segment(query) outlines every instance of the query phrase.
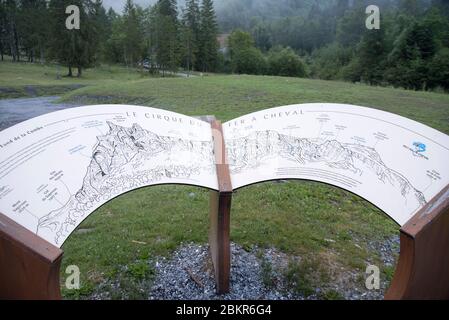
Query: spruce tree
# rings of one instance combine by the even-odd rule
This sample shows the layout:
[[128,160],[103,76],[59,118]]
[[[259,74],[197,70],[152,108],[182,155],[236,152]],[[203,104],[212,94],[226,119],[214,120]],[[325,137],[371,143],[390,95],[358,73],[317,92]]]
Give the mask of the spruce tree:
[[48,38],[48,29],[47,20],[48,18],[47,5],[45,0],[21,0],[17,26],[20,38],[21,49],[25,51],[29,62],[34,62],[38,57],[43,63],[45,52],[46,41]]
[[181,45],[184,57],[183,62],[188,71],[195,66],[198,57],[199,50],[200,28],[200,11],[199,6],[197,0],[187,0],[186,4],[186,8],[183,13],[181,31]]
[[177,11],[176,0],[159,0],[157,4],[156,3],[157,12],[155,24],[157,29],[156,41],[155,48],[156,46],[156,55],[157,61],[163,72],[168,69],[175,72],[179,64],[180,47],[179,42]]
[[177,9],[177,1],[175,0],[159,0],[158,3],[159,12],[161,15],[170,17],[173,23],[177,24],[177,18],[178,14]]
[[7,31],[6,14],[5,5],[2,0],[1,2],[0,0],[0,57],[2,62],[4,60],[4,56],[6,53],[6,43],[5,39],[7,38],[7,34],[6,29]]
[[193,66],[194,65],[197,52],[196,42],[195,42],[192,29],[190,27],[186,17],[186,12],[184,11],[180,26],[180,50],[182,58],[181,64],[186,68],[189,73]]
[[[67,76],[72,76],[72,68],[75,67],[78,69],[78,76],[81,76],[84,68],[92,66],[95,61],[97,51],[98,31],[94,26],[94,3],[90,0],[50,0],[49,5],[49,23],[51,32],[49,39],[49,57],[70,68]],[[80,10],[80,29],[67,30],[65,23],[67,16],[65,10],[68,5],[77,5]]]
[[105,51],[106,42],[109,36],[111,31],[111,27],[106,10],[103,5],[103,0],[94,0],[92,7],[92,27],[94,28],[96,37],[96,47],[97,45],[96,54],[96,60],[102,59]]
[[143,40],[143,35],[139,19],[138,11],[135,4],[132,0],[127,0],[124,8],[123,15],[123,32],[124,36],[123,40],[123,44],[125,63],[128,65],[135,65],[141,57],[142,48]]
[[359,45],[358,49],[359,65],[361,69],[360,72],[362,80],[372,85],[377,85],[381,83],[383,78],[384,63],[383,62],[386,54],[385,33],[383,28],[377,30],[375,29],[366,31]]
[[213,2],[212,0],[203,0],[201,7],[200,14],[200,26],[201,34],[199,43],[200,55],[199,53],[200,58],[198,62],[200,69],[205,72],[210,71],[214,71],[217,65],[218,59],[218,44],[217,40],[218,32],[218,26],[215,13]]
[[19,12],[18,1],[14,0],[6,0],[2,1],[2,5],[4,12],[4,17],[5,39],[6,45],[9,49],[9,52],[12,57],[13,61],[20,61],[20,57],[19,28]]

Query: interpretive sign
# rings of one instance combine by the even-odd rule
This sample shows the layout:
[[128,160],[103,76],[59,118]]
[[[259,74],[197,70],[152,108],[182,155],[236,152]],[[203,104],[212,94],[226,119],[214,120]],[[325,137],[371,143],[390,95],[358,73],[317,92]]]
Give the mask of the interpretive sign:
[[[0,297],[60,298],[58,273],[62,252],[58,249],[82,221],[102,205],[121,194],[143,187],[162,184],[184,184],[211,189],[211,222],[209,240],[219,293],[229,292],[230,253],[229,234],[232,191],[249,185],[272,180],[298,179],[318,181],[345,189],[364,198],[382,210],[401,226],[401,253],[400,262],[388,297],[395,299],[421,297],[449,297],[449,260],[444,253],[449,245],[449,136],[422,124],[384,111],[343,104],[302,104],[263,110],[222,124],[217,121],[210,123],[173,112],[146,107],[119,105],[103,105],[74,108],[48,114],[26,121],[0,132],[0,280],[8,285],[0,289]],[[35,291],[26,291],[28,280],[35,283]]]
[[305,104],[281,107],[262,111],[233,120],[223,125],[232,182],[234,189],[262,181],[293,178],[319,181],[337,186],[350,191],[366,199],[381,209],[402,226],[420,209],[449,183],[449,136],[417,122],[389,113],[377,110],[355,106],[334,104]]
[[[61,246],[70,233],[93,211],[116,196],[137,188],[159,184],[187,184],[218,190],[210,124],[193,118],[167,111],[145,107],[110,105],[75,108],[52,113],[23,122],[0,133],[0,212],[57,246]],[[321,181],[349,190],[373,203],[402,225],[449,183],[449,137],[424,125],[387,112],[354,106],[331,104],[307,104],[288,106],[262,111],[223,124],[228,160],[234,189],[262,181],[293,178]]]
[[190,184],[217,190],[217,182],[210,124],[199,120],[171,112],[144,107],[122,106],[91,106],[63,110],[29,120],[0,132],[0,212],[32,231],[59,248],[73,230],[93,211],[116,196],[137,188],[159,184]]

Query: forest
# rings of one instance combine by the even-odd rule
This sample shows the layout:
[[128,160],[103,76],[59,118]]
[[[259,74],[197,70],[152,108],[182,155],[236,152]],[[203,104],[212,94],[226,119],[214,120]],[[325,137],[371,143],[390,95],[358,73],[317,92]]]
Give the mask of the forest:
[[[254,40],[254,45],[263,53],[269,53],[282,47],[290,48],[300,56],[306,67],[306,75],[312,78],[331,80],[343,80],[366,83],[374,85],[389,85],[417,90],[449,89],[449,0],[381,0],[373,1],[361,0],[357,1],[343,0],[314,1],[286,0],[273,1],[267,0],[254,1],[250,0],[229,0],[222,2],[218,10],[218,21],[223,32],[231,32],[237,28],[247,31]],[[379,6],[381,17],[379,30],[368,30],[365,25],[366,15],[366,7],[373,4]]]
[[[143,68],[153,73],[176,72],[181,69],[189,71],[286,76],[348,81],[418,90],[449,91],[449,0],[379,0],[375,1],[331,0],[215,0],[187,0],[178,2],[174,0],[140,1],[126,0],[121,10],[116,10],[99,0],[0,0],[0,59],[41,63],[58,63],[68,68],[67,76],[82,76],[83,69],[102,64],[121,64],[131,67]],[[81,29],[69,31],[65,26],[67,15],[64,9],[69,5],[77,5],[80,9]],[[380,8],[380,29],[367,29],[365,23],[367,18],[366,7],[374,4]]]
[[[218,29],[212,0],[190,0],[186,9],[179,11],[175,0],[160,0],[153,5],[144,8],[136,4],[131,0],[127,0],[121,13],[117,13],[111,8],[107,11],[101,0],[2,0],[0,8],[0,53],[2,61],[5,55],[11,56],[13,61],[46,62],[56,62],[68,67],[68,76],[74,76],[73,69],[77,68],[77,76],[81,76],[84,68],[92,67],[100,63],[119,63],[132,67],[145,65],[152,72],[169,70],[174,71],[181,67],[205,71],[216,71],[218,52],[217,41]],[[65,10],[70,4],[80,8],[80,29],[66,29],[66,21],[69,16]]]

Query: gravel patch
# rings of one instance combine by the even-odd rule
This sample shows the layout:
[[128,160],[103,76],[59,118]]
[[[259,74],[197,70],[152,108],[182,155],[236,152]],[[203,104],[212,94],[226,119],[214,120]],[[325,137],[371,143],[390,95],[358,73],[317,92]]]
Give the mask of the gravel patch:
[[395,266],[400,249],[400,239],[399,234],[383,241],[376,241],[368,243],[368,249],[373,252],[377,252],[380,256],[381,259],[385,266]]
[[[182,244],[170,257],[153,257],[146,261],[139,261],[120,267],[120,271],[111,279],[106,279],[101,275],[94,275],[100,279],[93,293],[84,298],[96,300],[119,299],[180,300],[309,300],[332,299],[361,300],[382,300],[390,283],[381,277],[381,290],[367,290],[365,286],[366,275],[364,270],[351,269],[338,263],[335,257],[339,254],[330,250],[316,257],[319,264],[313,267],[320,270],[324,265],[327,275],[325,279],[319,278],[309,286],[307,296],[296,291],[286,275],[292,262],[295,265],[301,265],[305,257],[288,255],[274,248],[260,248],[256,246],[245,248],[233,243],[231,245],[232,260],[231,265],[231,292],[223,295],[216,295],[213,268],[208,245],[189,244]],[[399,250],[399,237],[395,236],[383,241],[371,241],[366,248],[381,258],[384,267],[395,267]],[[151,272],[151,276],[136,279],[133,273],[133,267],[136,263],[145,265]],[[371,265],[372,261],[366,261],[366,266]],[[353,241],[356,246],[358,241]],[[295,271],[300,273],[304,271]]]
[[[367,290],[363,285],[362,277],[367,276],[356,271],[338,267],[335,273],[331,275],[329,282],[319,288],[315,288],[315,293],[305,297],[293,291],[285,282],[285,274],[289,261],[294,260],[300,261],[302,257],[291,257],[273,248],[265,249],[254,247],[248,251],[235,244],[231,246],[232,257],[231,278],[231,293],[223,295],[216,295],[212,264],[207,245],[186,244],[180,247],[171,258],[158,258],[155,262],[155,278],[148,299],[153,300],[286,300],[322,299],[330,289],[342,299],[355,300],[363,299],[370,300],[376,300],[383,299],[388,284],[383,283],[380,290]],[[395,237],[382,243],[372,243],[372,249],[381,253],[384,263],[394,264],[397,245],[399,240]],[[270,281],[270,285],[263,284],[267,277]],[[270,266],[268,275],[266,269],[266,265]]]
[[254,249],[248,252],[236,244],[231,245],[232,258],[231,275],[231,293],[223,295],[216,295],[212,264],[207,245],[202,245],[188,244],[178,249],[170,259],[160,258],[156,263],[156,278],[148,299],[167,300],[258,300],[262,299],[271,300],[279,300],[293,298],[275,289],[266,288],[263,284],[261,270],[262,260],[256,256]]

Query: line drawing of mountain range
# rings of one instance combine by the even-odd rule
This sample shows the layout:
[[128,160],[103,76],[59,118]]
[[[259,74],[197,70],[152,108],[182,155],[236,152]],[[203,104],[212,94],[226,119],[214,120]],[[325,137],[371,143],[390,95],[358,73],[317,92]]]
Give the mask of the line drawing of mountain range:
[[[76,226],[96,208],[113,198],[131,190],[157,183],[166,178],[192,179],[205,173],[212,174],[216,173],[212,141],[198,141],[158,135],[135,124],[130,127],[123,127],[107,121],[109,131],[104,135],[98,136],[82,185],[74,195],[61,207],[40,218],[36,231],[37,235],[45,230],[51,230],[56,244],[63,242]],[[387,166],[382,160],[376,149],[359,144],[343,143],[336,140],[320,140],[296,137],[282,134],[272,130],[256,131],[245,137],[226,140],[226,146],[231,175],[237,175],[247,170],[256,169],[270,159],[280,157],[306,168],[308,164],[321,163],[330,168],[349,172],[356,176],[361,176],[367,171],[374,173],[380,183],[388,184],[397,189],[406,201],[416,201],[421,207],[427,203],[424,194],[413,186],[405,176]]]
[[38,234],[45,229],[51,230],[54,234],[54,242],[59,245],[84,218],[90,214],[93,209],[115,197],[131,190],[157,183],[165,178],[193,179],[203,173],[214,174],[215,170],[212,141],[196,141],[158,135],[141,127],[137,124],[133,124],[130,128],[120,126],[111,122],[107,122],[109,130],[107,134],[97,137],[97,143],[93,149],[92,158],[85,174],[82,185],[76,193],[61,207],[40,218],[38,224],[36,233]]
[[389,184],[397,189],[405,199],[415,201],[421,206],[427,203],[423,192],[415,188],[405,176],[389,167],[384,163],[376,149],[359,144],[343,143],[336,140],[323,140],[303,138],[285,135],[273,130],[255,131],[246,137],[228,140],[226,146],[231,175],[235,175],[251,169],[256,169],[270,159],[278,157],[291,161],[302,166],[307,166],[307,164],[322,163],[329,168],[342,170],[351,173],[356,176],[362,176],[368,170],[375,174],[380,182],[384,184]]

